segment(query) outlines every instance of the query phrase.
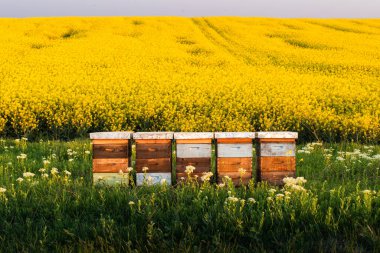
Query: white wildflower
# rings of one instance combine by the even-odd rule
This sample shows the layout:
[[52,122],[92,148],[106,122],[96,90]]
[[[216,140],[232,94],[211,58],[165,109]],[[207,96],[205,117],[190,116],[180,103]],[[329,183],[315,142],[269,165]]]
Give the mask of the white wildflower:
[[54,175],[58,174],[59,172],[57,168],[53,167],[51,170],[51,174]]
[[20,183],[23,181],[24,181],[24,179],[20,177],[15,180]]
[[241,176],[245,174],[246,174],[246,169],[242,168],[239,168],[238,171],[240,175]]
[[28,158],[27,157],[27,155],[22,153],[18,156],[17,155],[17,159],[21,159],[20,160]]
[[229,197],[228,196],[227,201],[234,202],[238,202],[239,200],[239,198],[235,197],[231,197],[233,196]]
[[35,174],[30,172],[24,172],[23,175],[24,178],[31,178],[35,176]]
[[195,168],[194,166],[188,165],[190,166],[186,166],[185,173],[189,174],[188,175],[194,172]]
[[201,178],[202,181],[209,181],[213,174],[212,172],[204,172]]

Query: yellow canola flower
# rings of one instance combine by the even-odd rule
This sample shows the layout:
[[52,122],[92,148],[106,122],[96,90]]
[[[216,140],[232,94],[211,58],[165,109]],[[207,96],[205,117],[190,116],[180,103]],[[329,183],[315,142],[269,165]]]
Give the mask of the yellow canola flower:
[[0,19],[0,134],[27,136],[43,132],[56,136],[78,136],[94,130],[197,131],[252,131],[291,130],[300,132],[300,137],[308,139],[378,141],[380,137],[380,66],[379,19],[287,19],[216,17],[209,18],[143,17],[79,18],[52,18]]

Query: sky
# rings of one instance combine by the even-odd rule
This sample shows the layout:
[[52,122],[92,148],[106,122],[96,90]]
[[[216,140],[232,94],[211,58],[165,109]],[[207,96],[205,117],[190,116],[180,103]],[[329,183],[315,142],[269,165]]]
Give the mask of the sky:
[[241,16],[276,17],[308,17],[331,18],[380,18],[380,0],[0,0],[0,17],[31,17],[54,16]]

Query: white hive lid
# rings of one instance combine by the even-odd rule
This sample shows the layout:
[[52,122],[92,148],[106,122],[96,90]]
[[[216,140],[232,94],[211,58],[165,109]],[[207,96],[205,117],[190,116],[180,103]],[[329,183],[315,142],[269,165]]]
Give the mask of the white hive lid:
[[118,132],[100,132],[90,133],[90,139],[130,139],[133,132],[124,131],[120,131]]
[[216,132],[215,134],[215,138],[218,139],[235,138],[249,138],[254,139],[255,137],[255,133],[253,132]]
[[173,132],[136,132],[138,133],[133,133],[133,139],[173,139]]
[[280,138],[297,139],[298,137],[298,132],[291,132],[284,131],[280,132],[256,132],[256,138],[260,139],[263,138]]
[[184,139],[211,139],[214,137],[214,133],[210,132],[178,132],[174,133],[174,139],[179,139],[177,140]]

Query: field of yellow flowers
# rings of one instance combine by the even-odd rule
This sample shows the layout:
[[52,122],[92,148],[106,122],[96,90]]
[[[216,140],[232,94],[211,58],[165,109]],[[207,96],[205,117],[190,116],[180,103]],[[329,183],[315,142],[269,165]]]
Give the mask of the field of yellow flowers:
[[0,136],[37,136],[43,134],[56,137],[84,136],[88,131],[107,130],[240,131],[249,130],[288,130],[299,131],[302,140],[315,139],[333,141],[348,140],[376,142],[380,139],[380,19],[298,19],[232,18],[116,17],[112,18],[46,18],[0,19]]

